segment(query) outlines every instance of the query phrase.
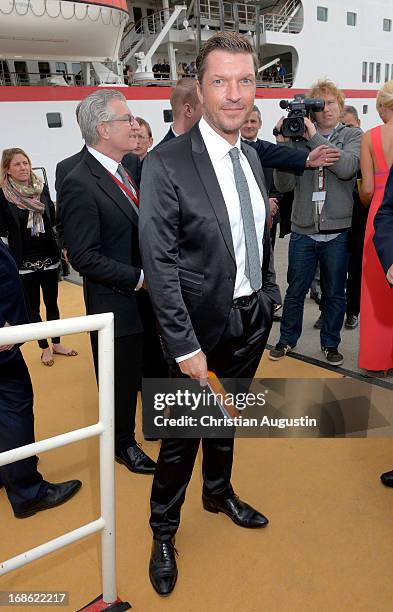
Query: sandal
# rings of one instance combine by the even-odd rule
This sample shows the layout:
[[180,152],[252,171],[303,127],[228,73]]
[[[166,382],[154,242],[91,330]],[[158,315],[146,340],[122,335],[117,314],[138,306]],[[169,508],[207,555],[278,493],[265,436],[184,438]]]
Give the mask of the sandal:
[[54,361],[52,357],[50,360],[43,360],[44,350],[41,355],[41,361],[42,365],[49,367],[52,367],[54,365]]
[[53,354],[58,355],[70,357],[77,356],[78,354],[78,352],[73,349],[68,350],[66,353],[56,351],[54,348],[52,350]]

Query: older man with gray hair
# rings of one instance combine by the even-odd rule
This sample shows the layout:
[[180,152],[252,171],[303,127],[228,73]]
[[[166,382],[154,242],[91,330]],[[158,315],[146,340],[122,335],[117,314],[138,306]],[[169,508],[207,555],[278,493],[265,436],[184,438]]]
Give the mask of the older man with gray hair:
[[[133,131],[139,127],[127,105],[126,99],[120,91],[101,89],[89,95],[80,103],[78,121],[87,150],[82,159],[65,178],[60,191],[58,201],[70,262],[83,277],[85,302],[87,315],[112,311],[115,316],[115,448],[116,460],[135,473],[153,473],[155,464],[136,443],[134,434],[137,393],[140,387],[143,351],[143,325],[137,301],[137,292],[145,292],[144,281],[138,242],[138,227],[139,207],[138,176],[139,160],[137,156],[129,154],[127,170],[121,163],[123,156],[131,150]],[[96,374],[98,369],[97,348],[97,332],[90,334]]]

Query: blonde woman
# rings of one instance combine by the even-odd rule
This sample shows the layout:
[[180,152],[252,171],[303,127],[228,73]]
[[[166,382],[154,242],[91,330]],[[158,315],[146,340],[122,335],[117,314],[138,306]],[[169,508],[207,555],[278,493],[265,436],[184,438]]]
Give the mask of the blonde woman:
[[388,175],[393,162],[393,81],[388,81],[379,91],[376,102],[378,113],[384,123],[364,133],[361,148],[361,165],[362,181],[359,192],[360,198],[364,206],[369,207],[369,212],[366,229],[363,256],[360,316],[360,340],[359,367],[365,369],[372,376],[386,376],[393,367],[393,294],[387,282],[373,243],[374,229],[374,219],[382,201]]
[[[3,151],[0,168],[0,237],[5,238],[11,252],[18,266],[20,278],[23,285],[26,304],[31,322],[40,322],[40,291],[41,289],[46,309],[47,320],[59,319],[59,312],[57,304],[58,290],[58,270],[60,263],[60,255],[54,231],[55,219],[55,208],[48,189],[32,171],[30,159],[22,149],[12,148]],[[58,337],[52,339],[52,350],[46,340],[39,340],[39,345],[42,350],[41,359],[44,366],[54,365],[53,355],[76,356],[77,352],[62,345]]]

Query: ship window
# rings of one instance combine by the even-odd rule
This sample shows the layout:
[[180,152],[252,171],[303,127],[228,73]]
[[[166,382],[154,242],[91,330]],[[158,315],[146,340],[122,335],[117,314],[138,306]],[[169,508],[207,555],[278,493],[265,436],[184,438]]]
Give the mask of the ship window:
[[381,63],[376,63],[376,82],[379,83],[380,83],[381,77]]
[[46,114],[48,128],[58,128],[62,127],[62,118],[61,113],[57,112],[50,112]]
[[328,10],[326,7],[318,6],[317,7],[317,19],[318,21],[327,22],[328,20]]
[[15,74],[15,76],[17,84],[22,84],[29,83],[29,77],[27,69],[27,66],[26,62],[22,61],[17,61],[19,62],[14,62]]
[[363,105],[363,114],[368,114],[368,105]]
[[41,79],[45,79],[46,77],[50,75],[50,66],[49,62],[38,62],[38,67],[40,78]]
[[347,25],[352,26],[356,26],[356,22],[357,14],[353,12],[347,12]]
[[362,82],[366,82],[367,80],[367,62],[363,62],[362,65]]
[[383,19],[383,30],[389,32],[391,31],[392,27],[392,20],[390,19],[385,19],[387,18]]
[[389,79],[390,66],[389,64],[385,64],[385,81],[386,83]]
[[7,62],[4,60],[0,60],[0,85],[11,85],[11,78],[9,68]]
[[369,67],[369,81],[371,84],[374,80],[374,62],[370,62]]

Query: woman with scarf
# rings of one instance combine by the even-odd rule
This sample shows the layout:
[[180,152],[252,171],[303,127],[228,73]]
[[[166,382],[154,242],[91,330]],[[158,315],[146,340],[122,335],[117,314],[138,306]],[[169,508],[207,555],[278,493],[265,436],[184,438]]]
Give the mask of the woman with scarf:
[[[60,263],[60,255],[55,236],[55,208],[48,189],[32,171],[30,159],[21,148],[11,148],[3,151],[0,167],[0,235],[6,242],[17,263],[24,290],[25,298],[31,322],[40,322],[40,288],[45,302],[47,320],[59,319],[59,311],[57,303],[58,291],[58,270]],[[52,350],[46,340],[40,340],[39,345],[42,350],[41,361],[46,367],[54,364],[53,355],[76,356],[77,352],[62,345],[58,336],[52,339]]]

